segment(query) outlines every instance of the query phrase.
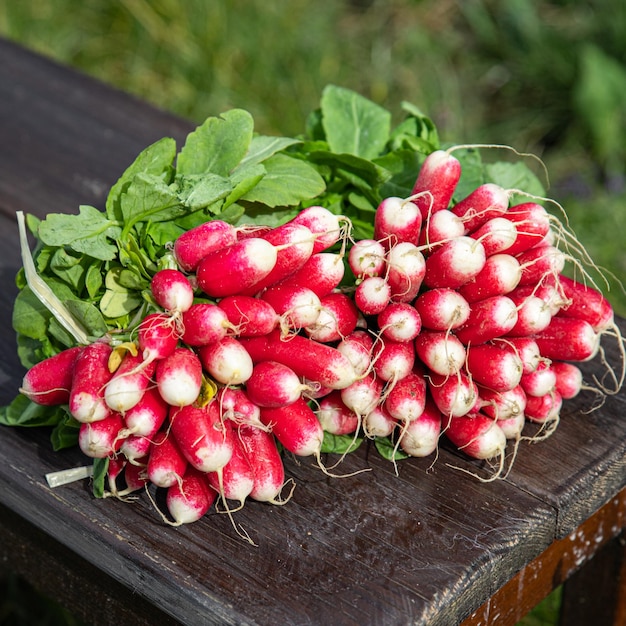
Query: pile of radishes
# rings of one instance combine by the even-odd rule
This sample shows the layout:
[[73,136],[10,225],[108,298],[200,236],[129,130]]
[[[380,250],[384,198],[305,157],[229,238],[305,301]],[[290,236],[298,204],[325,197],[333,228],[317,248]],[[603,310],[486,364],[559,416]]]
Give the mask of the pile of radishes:
[[558,247],[568,236],[560,222],[534,201],[509,206],[513,193],[487,183],[450,208],[450,202],[461,173],[459,161],[449,152],[439,150],[427,156],[409,199],[385,198],[376,210],[373,239],[353,241],[349,221],[319,206],[308,207],[281,227],[235,226],[216,219],[185,232],[171,246],[178,268],[159,270],[150,281],[154,309],[132,329],[132,341],[117,342],[115,332],[90,345],[71,348],[35,365],[25,376],[21,391],[37,404],[65,405],[80,425],[79,446],[88,457],[108,460],[109,491],[120,497],[151,484],[167,490],[167,507],[174,524],[190,522],[202,517],[219,496],[228,512],[250,499],[275,503],[285,502],[283,453],[315,457],[320,467],[324,435],[385,438],[406,455],[427,456],[435,452],[442,436],[471,457],[492,460],[496,467],[491,478],[502,475],[507,440],[519,441],[526,421],[544,424],[547,435],[557,423],[563,400],[577,395],[583,383],[577,363],[594,357],[604,331],[617,332],[611,306],[598,289],[561,275],[569,254]]

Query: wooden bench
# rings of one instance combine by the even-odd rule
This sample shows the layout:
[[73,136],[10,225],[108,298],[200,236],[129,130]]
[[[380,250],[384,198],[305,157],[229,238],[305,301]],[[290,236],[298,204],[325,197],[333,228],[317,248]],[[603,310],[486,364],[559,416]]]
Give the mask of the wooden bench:
[[[146,496],[131,503],[93,499],[87,480],[51,490],[43,478],[48,472],[86,463],[79,451],[53,453],[45,430],[0,429],[0,550],[2,570],[16,572],[91,624],[346,624],[512,625],[562,582],[565,625],[626,624],[623,534],[626,514],[626,398],[622,392],[592,414],[583,414],[590,397],[567,402],[557,431],[550,439],[535,445],[523,444],[507,480],[483,483],[451,466],[481,469],[444,445],[437,459],[414,459],[400,463],[397,477],[392,466],[366,447],[348,458],[340,470],[347,473],[369,466],[372,471],[330,480],[307,461],[287,464],[297,486],[292,500],[283,508],[252,503],[235,514],[235,521],[251,535],[256,548],[237,536],[227,515],[212,513],[195,524],[177,528],[164,525]],[[107,190],[142,148],[166,134],[181,142],[193,125],[13,45],[0,40],[0,152],[1,328],[0,403],[7,404],[14,396],[24,374],[17,358],[11,318],[15,274],[20,266],[15,210],[43,216],[47,213],[76,211],[79,204],[102,206]],[[600,365],[593,361],[584,371],[597,371]]]

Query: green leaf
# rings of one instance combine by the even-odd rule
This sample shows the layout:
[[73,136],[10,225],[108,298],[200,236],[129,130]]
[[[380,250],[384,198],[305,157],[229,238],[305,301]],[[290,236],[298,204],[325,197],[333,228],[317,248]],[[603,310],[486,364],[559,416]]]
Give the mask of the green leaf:
[[304,200],[312,198],[323,192],[325,188],[324,180],[311,165],[301,160],[282,154],[276,154],[268,159],[263,163],[268,173],[251,190],[241,197],[242,200],[264,204],[269,207],[286,206],[295,205]]
[[280,137],[257,135],[252,138],[248,152],[235,169],[233,173],[237,172],[238,169],[248,167],[259,164],[275,154],[282,151],[291,146],[301,142],[300,140],[286,137]]
[[357,93],[347,89],[330,85],[324,89],[321,100],[322,120],[326,138],[331,150],[337,153],[347,153],[371,159],[381,154],[389,138],[391,121],[391,115],[388,111]]
[[363,437],[355,437],[352,435],[334,435],[324,431],[324,435],[321,452],[325,453],[344,454],[353,452],[359,448],[363,441]]
[[121,231],[119,227],[108,219],[105,214],[93,207],[81,204],[78,215],[50,214],[40,223],[38,235],[42,242],[50,246],[67,246],[76,252],[83,253],[100,260],[111,260],[116,257],[117,247],[110,241],[118,238]]
[[[545,194],[545,190],[538,178],[529,168],[526,164],[520,161],[515,163],[503,162],[498,162],[484,166],[486,182],[491,182],[499,185],[503,188],[509,190],[519,190],[537,197],[543,197]],[[511,202],[515,203],[517,201],[514,197]]]
[[142,221],[161,221],[171,219],[187,211],[181,203],[175,190],[161,180],[158,176],[140,173],[134,177],[126,192],[122,197],[120,205],[125,224],[121,237],[124,241],[128,232],[133,225]]
[[125,316],[133,311],[144,301],[138,292],[125,288],[121,283],[124,268],[116,267],[108,271],[105,280],[106,289],[100,303],[100,311],[105,318],[114,319]]
[[458,201],[464,198],[480,185],[484,183],[484,172],[482,160],[479,151],[475,149],[461,149],[453,151],[454,156],[458,159],[461,164],[461,177],[455,189],[454,196],[454,200]]
[[80,426],[80,423],[76,420],[70,414],[66,412],[64,416],[55,427],[52,432],[50,437],[53,449],[55,452],[78,445],[78,438]]
[[56,406],[44,406],[34,403],[25,396],[20,394],[7,406],[2,408],[0,412],[0,424],[8,426],[33,427],[53,426],[59,423],[66,412],[64,408]]
[[317,150],[308,155],[309,160],[319,166],[326,166],[330,168],[334,175],[347,181],[364,191],[374,189],[378,187],[391,178],[392,174],[390,171],[378,165],[370,160],[347,153],[337,154],[327,151],[321,151]]
[[103,499],[105,491],[105,485],[109,462],[108,457],[103,459],[94,459],[93,464],[93,468],[92,489],[94,497]]
[[122,216],[119,210],[120,199],[133,178],[140,173],[150,174],[162,178],[165,182],[169,181],[176,155],[176,143],[174,139],[165,137],[149,146],[141,152],[113,186],[108,195],[106,202],[106,214],[112,220],[121,221]]
[[45,338],[47,333],[48,325],[51,315],[49,311],[45,306],[27,286],[18,293],[14,304],[12,316],[12,324],[13,328],[16,332],[29,338],[39,340]]
[[72,315],[83,327],[88,334],[92,337],[97,338],[101,337],[107,333],[108,329],[107,325],[99,309],[90,302],[75,300],[66,301],[66,306]]
[[378,453],[385,459],[389,461],[395,461],[404,459],[409,457],[398,445],[387,438],[376,437],[374,441]]
[[188,135],[185,144],[178,155],[177,164],[177,175],[201,174],[209,172],[226,177],[240,162],[245,156],[251,144],[253,132],[253,118],[246,110],[234,109],[223,114],[220,118],[210,117],[194,131]]
[[231,182],[233,186],[232,192],[226,198],[222,207],[222,211],[226,209],[248,193],[256,186],[267,173],[266,168],[260,164],[251,164],[244,167],[238,167],[231,176]]
[[103,283],[102,270],[102,264],[92,263],[89,267],[85,276],[85,287],[90,298],[95,298],[102,287]]
[[179,188],[178,194],[181,201],[189,210],[194,211],[204,208],[226,197],[232,191],[232,185],[228,178],[208,172],[208,173],[181,176],[177,178],[177,183]]

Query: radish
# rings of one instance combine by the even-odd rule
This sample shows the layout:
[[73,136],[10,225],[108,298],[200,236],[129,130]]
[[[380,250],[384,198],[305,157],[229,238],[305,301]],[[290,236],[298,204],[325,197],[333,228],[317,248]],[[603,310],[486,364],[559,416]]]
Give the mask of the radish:
[[[136,464],[141,463],[141,460],[146,458],[151,448],[151,439],[146,436],[139,436],[130,434],[130,435],[124,436],[119,447],[119,453],[125,457],[131,464]],[[124,433],[124,429],[121,429],[120,434]]]
[[338,343],[336,347],[338,351],[348,358],[354,369],[355,373],[359,376],[363,375],[371,368],[372,354],[374,342],[369,332],[362,330],[356,330],[346,336]]
[[407,303],[401,302],[391,302],[377,317],[377,324],[383,338],[388,340],[401,342],[414,340],[419,334],[421,330],[421,318],[416,308]]
[[257,237],[241,240],[227,247],[208,254],[200,262],[196,271],[196,277],[199,288],[210,297],[217,298],[243,293],[268,275],[274,267],[277,261],[277,248],[267,240]]
[[302,268],[280,281],[280,285],[284,287],[290,287],[306,285],[311,290],[319,297],[322,297],[333,291],[341,282],[345,273],[345,267],[342,256],[343,255],[327,252],[314,253],[303,266]]
[[169,313],[178,315],[189,309],[193,302],[194,296],[193,289],[187,277],[181,272],[175,269],[163,269],[156,272],[153,276],[150,283],[151,291],[157,305],[164,309]]
[[124,413],[124,421],[128,434],[134,434],[140,436],[149,436],[157,431],[165,421],[168,413],[169,406],[160,394],[157,388],[153,387],[147,388],[140,401],[129,410]]
[[417,205],[410,201],[397,197],[392,196],[386,198],[378,205],[374,217],[374,239],[387,250],[400,243],[407,242],[417,245],[422,223],[422,214]]
[[382,381],[394,383],[408,375],[413,369],[415,362],[415,351],[413,345],[409,342],[401,342],[385,341],[374,346],[373,367],[376,374]]
[[277,447],[275,438],[267,431],[243,424],[239,429],[239,437],[244,453],[248,458],[253,474],[253,486],[249,495],[252,500],[277,504],[281,503],[278,499],[285,482],[285,475],[283,462]]
[[513,222],[503,217],[496,217],[487,221],[481,226],[475,230],[466,234],[472,238],[480,241],[484,248],[487,257],[500,253],[509,248],[514,244],[517,237],[517,228]]
[[340,389],[346,387],[358,378],[353,366],[347,358],[335,348],[329,345],[320,343],[300,335],[293,335],[287,338],[282,337],[279,331],[274,331],[262,337],[241,338],[240,341],[255,362],[266,360],[274,360],[288,366],[295,371],[297,375],[332,389]]
[[551,363],[551,368],[555,375],[555,389],[564,400],[572,399],[579,394],[583,384],[583,377],[580,369],[576,364],[559,361],[555,361]]
[[518,316],[516,305],[509,297],[503,295],[488,298],[472,303],[469,317],[464,325],[456,329],[455,333],[459,340],[465,344],[474,343],[483,343],[505,335],[515,326]]
[[223,387],[218,390],[215,399],[219,405],[219,409],[223,418],[233,421],[236,425],[249,425],[257,427],[264,427],[260,421],[260,406],[251,401],[246,390],[242,388],[228,387]]
[[506,444],[506,436],[499,426],[497,421],[480,413],[472,413],[471,415],[452,417],[444,417],[443,431],[448,439],[460,450],[473,458],[480,459],[488,459],[500,458],[503,463]]
[[432,399],[443,415],[456,417],[466,415],[474,409],[479,399],[477,386],[469,376],[461,370],[453,376],[447,376],[431,372],[428,375],[428,386]]
[[72,384],[74,364],[83,347],[77,346],[64,350],[33,365],[25,374],[19,391],[32,401],[40,405],[49,406],[60,405],[69,403],[70,393]]
[[111,346],[102,342],[96,342],[84,347],[74,362],[72,382],[69,398],[69,411],[76,420],[83,423],[101,420],[109,416],[111,411],[104,398],[105,389],[112,376],[108,366],[112,350]]
[[198,349],[198,355],[202,365],[207,372],[218,382],[225,385],[239,385],[244,383],[252,376],[253,366],[252,359],[244,347],[236,338],[226,336],[221,340],[207,346],[203,346]]
[[546,423],[554,423],[558,422],[563,402],[562,398],[555,388],[552,391],[541,396],[528,395],[525,411],[526,418],[533,422],[545,424]]
[[550,307],[539,297],[532,295],[521,297],[516,294],[507,294],[517,306],[518,317],[516,323],[506,335],[510,337],[523,337],[530,336],[545,329],[549,324],[552,318]]
[[140,402],[151,382],[155,369],[155,361],[144,363],[141,353],[134,355],[130,352],[126,352],[121,363],[111,378],[106,384],[104,392],[105,401],[112,410],[124,413],[132,408]]
[[384,407],[390,416],[395,419],[404,424],[419,418],[424,411],[426,400],[426,382],[424,376],[415,372],[411,372],[406,376],[396,381],[392,388],[386,392],[384,403]]
[[514,243],[502,252],[514,255],[529,249],[542,241],[550,229],[550,217],[547,211],[542,206],[532,202],[527,202],[510,207],[503,217],[511,221],[515,226],[517,230],[517,235]]
[[365,315],[377,315],[385,309],[391,298],[392,293],[391,286],[387,280],[383,277],[372,276],[364,279],[357,285],[354,295],[355,306]]
[[419,207],[423,220],[427,219],[428,215],[448,207],[461,174],[461,166],[459,161],[447,151],[437,150],[428,155],[421,167],[411,195],[419,195],[412,200]]
[[470,303],[490,297],[508,294],[516,288],[522,278],[522,270],[518,260],[513,256],[506,254],[496,254],[486,258],[485,264],[478,274],[459,288],[459,293]]
[[395,245],[388,251],[386,259],[388,268],[387,280],[391,289],[391,300],[397,302],[410,302],[415,298],[423,282],[426,269],[424,256],[417,246],[409,242],[402,242]]
[[414,305],[420,316],[424,328],[437,331],[448,331],[457,328],[465,323],[470,313],[470,306],[466,299],[456,290],[445,288],[437,288],[424,291],[417,298]]
[[445,376],[457,374],[464,365],[466,360],[466,349],[459,339],[453,334],[443,331],[430,331],[426,330],[419,334],[415,340],[415,351],[420,360],[432,371]]
[[236,336],[249,336],[264,335],[276,328],[279,322],[279,316],[270,303],[259,298],[242,295],[236,295],[223,298],[218,302],[219,308],[223,310]]
[[124,482],[124,488],[116,494],[118,497],[122,497],[126,495],[146,488],[148,480],[145,474],[145,467],[140,463],[134,464],[130,463],[126,463],[122,475]]
[[78,444],[81,451],[88,457],[103,459],[113,455],[118,450],[122,443],[122,439],[118,436],[123,427],[123,421],[121,415],[115,412],[111,412],[105,417],[96,421],[81,423],[78,433]]
[[196,401],[199,395],[202,383],[202,364],[196,354],[189,349],[181,347],[176,349],[172,354],[158,361],[155,373],[155,378],[159,393],[168,404],[174,407],[189,405]]
[[260,407],[275,407],[286,406],[294,402],[301,397],[302,393],[308,389],[307,385],[303,384],[295,372],[286,365],[273,361],[262,361],[253,366],[251,377],[246,381],[246,394],[252,402]]
[[520,415],[523,417],[527,400],[527,396],[520,385],[504,391],[496,391],[491,388],[478,385],[480,400],[480,411],[486,415],[495,419],[504,421]]
[[323,438],[323,429],[313,410],[309,406],[305,400],[301,398],[286,407],[271,408],[261,407],[261,421],[269,428],[286,450],[297,456],[308,456],[313,455],[319,459]]
[[551,366],[548,362],[542,361],[534,372],[521,376],[520,384],[527,396],[543,396],[554,391],[556,384],[556,375]]
[[398,424],[398,420],[394,418],[389,414],[384,405],[379,405],[364,417],[362,421],[363,430],[366,436],[370,438],[381,437],[379,438],[389,437],[394,431]]
[[508,294],[518,302],[527,297],[534,296],[543,300],[552,316],[557,315],[560,311],[568,302],[560,285],[560,278],[550,274],[544,276],[538,284],[520,285]]
[[590,324],[596,332],[602,332],[614,325],[614,314],[612,306],[606,298],[597,290],[565,276],[561,275],[559,279],[559,285],[566,300],[557,314],[564,317],[571,317],[584,320]]
[[183,406],[173,411],[170,416],[171,431],[181,451],[189,463],[199,470],[205,472],[215,471],[223,467],[229,460],[233,452],[233,434],[231,429],[226,427],[222,420],[217,402],[214,400],[207,405],[200,407],[192,405]]
[[470,233],[479,228],[489,220],[498,218],[507,211],[509,200],[509,193],[501,187],[492,183],[487,183],[481,185],[475,189],[467,196],[455,204],[451,210],[454,214],[461,218],[465,227],[465,234]]
[[511,347],[521,359],[524,374],[535,371],[542,359],[537,342],[531,337],[509,337],[495,338],[494,343]]
[[496,344],[484,343],[468,347],[467,354],[467,369],[476,383],[498,392],[508,391],[519,385],[523,375],[523,363],[517,353],[511,348]]
[[305,284],[296,286],[288,286],[281,284],[277,284],[266,289],[260,296],[265,302],[269,303],[280,317],[280,324],[284,331],[289,328],[297,330],[315,324],[320,314],[321,306],[320,299],[313,290],[309,289]]
[[152,313],[145,316],[140,323],[137,330],[137,343],[145,364],[171,355],[178,345],[179,335],[175,324],[173,324],[170,316],[164,313]]
[[320,400],[319,407],[315,412],[321,424],[324,431],[334,435],[346,435],[354,433],[359,428],[360,418],[354,411],[347,407],[342,398],[342,391],[338,390],[334,390]]
[[498,425],[508,440],[520,441],[521,437],[526,421],[525,413],[518,413],[506,418],[496,420]]
[[260,236],[275,246],[277,251],[276,262],[273,268],[266,276],[246,290],[242,291],[242,295],[253,295],[288,276],[302,267],[311,256],[314,246],[314,237],[311,231],[304,225],[293,223],[287,223],[272,229]]
[[174,521],[174,525],[180,525],[197,521],[207,513],[217,498],[217,493],[209,484],[206,474],[189,466],[180,482],[173,485],[167,489],[166,500],[166,506]]
[[427,257],[425,264],[424,285],[429,288],[447,288],[456,289],[476,276],[482,269],[486,261],[485,251],[481,243],[467,236],[462,236],[451,240],[438,247],[432,254]]
[[175,484],[180,483],[188,466],[188,462],[177,443],[175,437],[166,431],[159,431],[153,438],[148,458],[146,469],[147,476],[151,483],[162,488],[168,488]]
[[193,272],[203,257],[214,251],[234,244],[237,239],[237,232],[234,226],[220,220],[213,220],[201,224],[179,235],[174,244],[173,252],[178,265],[184,272]]
[[543,330],[534,336],[536,342],[542,355],[546,358],[552,360],[577,361],[584,361],[593,357],[598,349],[600,335],[596,332],[591,324],[584,320],[557,316],[552,318],[549,325]]
[[525,251],[517,255],[518,260],[521,268],[521,278],[519,282],[520,285],[537,285],[546,276],[559,276],[565,265],[565,255],[562,251],[555,247],[550,245],[542,245]]
[[331,247],[338,242],[342,234],[342,222],[349,224],[349,220],[342,216],[337,216],[323,206],[309,206],[298,213],[290,222],[306,226],[315,236],[313,251],[315,253],[321,252]]
[[335,292],[320,298],[320,309],[317,318],[313,324],[305,327],[305,332],[310,338],[323,343],[338,341],[351,333],[356,329],[359,318],[358,311],[354,302],[349,296],[341,292]]
[[442,414],[430,398],[426,402],[424,410],[418,419],[410,421],[402,431],[402,436],[400,440],[400,447],[405,453],[413,457],[426,457],[433,453],[437,448],[441,432],[442,418]]
[[181,340],[189,346],[197,347],[210,344],[219,341],[225,337],[229,331],[235,327],[230,321],[224,309],[215,304],[203,302],[194,304],[186,311],[182,315],[182,331]]
[[348,263],[352,272],[356,278],[379,276],[384,272],[385,264],[385,256],[386,250],[380,241],[373,239],[364,239],[355,242],[350,249],[348,255]]
[[465,234],[465,228],[461,219],[452,212],[447,210],[441,210],[430,215],[425,222],[420,234],[418,245],[430,252],[435,249],[437,245]]
[[377,405],[381,402],[381,397],[383,386],[382,381],[374,374],[370,373],[340,391],[341,398],[346,407],[352,411],[361,418],[374,410]]

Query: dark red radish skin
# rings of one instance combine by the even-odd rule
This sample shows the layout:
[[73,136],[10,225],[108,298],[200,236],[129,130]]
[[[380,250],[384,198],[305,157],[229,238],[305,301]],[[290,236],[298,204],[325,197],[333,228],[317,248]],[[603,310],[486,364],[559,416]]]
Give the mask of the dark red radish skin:
[[584,320],[590,324],[596,332],[601,332],[614,325],[614,312],[611,304],[598,290],[562,275],[559,278],[559,284],[566,301],[557,314],[564,317],[570,317]]
[[82,349],[79,345],[62,351],[32,366],[25,374],[19,391],[36,404],[47,406],[55,406],[69,403],[70,393],[72,384],[74,364]]
[[279,316],[270,303],[259,298],[242,295],[235,295],[221,299],[216,305],[223,310],[236,336],[253,336],[264,335],[275,329],[279,322]]
[[528,420],[537,423],[542,423],[554,422],[559,419],[561,409],[563,404],[563,400],[557,391],[555,390],[547,393],[542,396],[536,396],[528,395],[525,410],[525,415]]
[[337,350],[347,357],[354,368],[357,375],[362,375],[371,369],[374,343],[372,336],[369,332],[362,330],[355,330],[340,341],[336,346]]
[[430,398],[426,402],[424,410],[418,419],[410,421],[402,431],[402,435],[400,439],[400,448],[407,454],[411,456],[421,458],[429,456],[437,450],[442,426],[442,414]]
[[155,360],[162,359],[172,354],[178,345],[179,333],[175,323],[172,323],[171,317],[165,313],[157,313],[147,314],[140,323],[137,330],[137,343],[143,359],[147,363]]
[[522,272],[519,262],[515,257],[507,254],[496,254],[486,258],[484,266],[476,276],[459,288],[459,293],[470,303],[490,297],[508,294],[516,288],[521,280]]
[[424,291],[415,300],[414,305],[419,314],[424,328],[437,331],[448,331],[460,327],[466,322],[470,312],[470,306],[466,299],[456,290],[445,288],[437,288]]
[[523,374],[523,363],[517,353],[511,348],[486,343],[468,346],[466,366],[474,381],[478,384],[498,392],[508,391],[519,385]]
[[395,342],[387,340],[374,345],[373,367],[376,374],[380,379],[386,382],[393,382],[401,379],[408,375],[413,369],[415,364],[415,351],[411,342]]
[[265,302],[269,303],[279,316],[279,324],[284,328],[297,330],[315,324],[320,314],[321,306],[321,299],[314,291],[308,288],[305,284],[289,286],[281,283],[267,288],[260,296]]
[[232,245],[209,254],[200,261],[196,271],[196,277],[199,288],[206,294],[213,298],[220,298],[232,295],[242,294],[268,275],[274,267],[277,261],[277,248],[266,240],[258,237],[254,237],[239,241]]
[[540,363],[535,371],[529,374],[525,374],[521,377],[520,384],[527,396],[534,396],[536,397],[543,396],[555,390],[556,386],[556,375],[552,368],[550,363],[544,360]]
[[115,495],[121,497],[146,488],[148,481],[145,471],[145,465],[142,463],[131,464],[133,463],[126,463],[122,475],[124,483],[124,488]]
[[160,394],[157,388],[153,387],[149,387],[143,395],[141,400],[132,408],[124,413],[124,420],[126,428],[130,433],[140,436],[148,436],[158,430],[164,422],[168,414],[169,406]]
[[391,302],[377,317],[377,325],[381,332],[381,336],[386,340],[396,341],[400,342],[405,341],[413,341],[419,334],[422,327],[421,319],[417,309],[408,303],[396,302],[396,303]]
[[411,196],[420,195],[411,200],[419,207],[423,220],[427,219],[429,214],[448,208],[461,174],[461,165],[457,158],[444,150],[437,150],[428,155],[421,167],[416,181],[413,187]]
[[224,466],[230,458],[233,452],[232,430],[224,425],[220,412],[218,404],[214,400],[207,405],[200,407],[192,405],[184,406],[171,412],[170,418],[171,426],[171,432],[182,453],[190,464],[197,469],[204,472],[216,471]]
[[391,286],[386,278],[373,276],[364,278],[357,286],[354,295],[354,299],[356,307],[366,316],[377,315],[383,311],[390,301],[392,293]]
[[194,272],[201,260],[210,253],[233,244],[237,241],[237,232],[234,226],[220,220],[213,220],[201,224],[181,234],[174,242],[174,256],[179,267],[185,272]]
[[424,256],[417,246],[409,242],[401,242],[390,249],[386,258],[388,270],[386,278],[391,290],[390,299],[395,302],[411,302],[417,295],[424,279],[426,268]]
[[158,390],[162,397],[170,406],[177,407],[192,404],[198,398],[202,384],[202,364],[197,355],[188,348],[181,347],[175,349],[173,353],[157,362],[155,373],[155,379]]
[[418,241],[418,245],[429,253],[433,250],[440,244],[451,239],[465,235],[465,229],[462,221],[453,213],[447,210],[442,210],[431,214],[425,222],[420,234]]
[[545,276],[553,276],[558,277],[564,268],[566,258],[564,253],[556,247],[549,245],[544,245],[532,248],[517,255],[521,270],[521,277],[518,285],[536,285],[540,283]]
[[206,474],[190,466],[180,482],[169,487],[166,494],[166,506],[176,526],[197,521],[207,513],[217,498],[217,493],[209,484]]
[[218,342],[198,348],[198,355],[202,366],[216,382],[226,385],[239,385],[245,383],[251,376],[253,369],[252,359],[242,344],[236,338],[227,336]]
[[248,458],[253,474],[253,486],[249,496],[253,500],[262,502],[279,503],[279,497],[285,482],[285,473],[282,459],[273,435],[265,430],[251,426],[245,425],[239,427],[238,438],[242,445],[244,453]]
[[270,273],[248,289],[243,291],[240,295],[254,295],[267,287],[280,281],[301,268],[311,256],[314,246],[314,237],[312,232],[304,225],[293,223],[287,223],[272,229],[260,236],[275,246],[277,250],[276,262]]
[[495,419],[478,413],[464,416],[452,417],[444,416],[443,431],[448,439],[461,451],[473,458],[484,460],[492,459],[503,456],[506,446],[506,436]]
[[363,239],[355,242],[351,247],[348,253],[348,263],[351,270],[356,278],[362,278],[383,275],[385,268],[385,256],[386,250],[380,241],[373,239]]
[[381,437],[390,437],[400,422],[389,414],[384,405],[381,404],[363,418],[362,425],[365,436],[370,438]]
[[175,314],[179,314],[187,310],[192,305],[194,297],[193,289],[186,275],[175,269],[168,268],[157,271],[153,276],[150,283],[151,292],[157,305],[168,312]]
[[183,330],[181,338],[182,342],[189,346],[197,347],[210,344],[219,341],[225,337],[227,333],[233,330],[234,326],[230,321],[225,310],[221,307],[215,304],[209,303],[195,303],[186,311],[182,315],[182,322]]
[[284,364],[273,361],[263,361],[254,365],[251,376],[246,382],[246,393],[252,402],[260,407],[275,407],[286,406],[296,401],[307,388],[293,370]]
[[456,203],[450,210],[463,221],[465,229],[465,234],[472,232],[479,228],[489,220],[502,216],[507,210],[509,203],[509,196],[508,192],[498,185],[491,183],[486,183],[479,186],[463,199]]
[[146,469],[146,474],[151,483],[162,488],[168,488],[180,482],[185,473],[189,463],[183,454],[174,437],[166,430],[157,432],[153,439],[148,458]]
[[446,376],[430,372],[428,375],[428,388],[433,400],[443,415],[448,416],[464,416],[474,410],[479,399],[477,384],[466,374],[461,371],[452,376]]
[[440,245],[432,254],[427,257],[425,264],[424,285],[430,289],[439,288],[457,289],[475,277],[484,267],[486,260],[485,252],[482,243],[464,235]]
[[336,253],[326,252],[319,252],[312,255],[302,268],[280,281],[279,285],[286,287],[296,287],[305,286],[312,291],[320,298],[332,292],[342,282],[345,272],[345,266],[341,255]]
[[232,387],[223,387],[218,390],[215,400],[218,404],[222,417],[232,421],[238,425],[249,425],[257,427],[262,426],[260,419],[260,407],[251,401],[246,390],[242,388]]
[[543,357],[551,360],[574,361],[585,361],[593,357],[597,351],[599,340],[599,335],[587,321],[575,318],[560,317],[555,316],[544,330],[536,334],[534,338]]
[[108,461],[106,477],[111,495],[117,495],[119,490],[118,487],[118,480],[123,474],[128,461],[121,456],[113,457]]
[[415,351],[421,362],[427,366],[429,370],[442,375],[453,375],[460,371],[465,364],[466,360],[466,351],[465,347],[455,335],[446,331],[435,331],[423,330],[414,341]]
[[96,342],[84,347],[74,362],[72,381],[69,399],[69,411],[76,420],[82,423],[98,421],[108,417],[112,412],[105,400],[104,395],[106,386],[112,377],[108,364],[112,351],[111,345],[101,342]]
[[374,239],[387,250],[400,243],[407,242],[417,245],[422,224],[422,214],[417,205],[410,201],[399,197],[390,196],[382,200],[376,210],[374,217]]
[[517,228],[513,222],[503,217],[497,217],[489,220],[481,226],[468,234],[472,238],[480,241],[484,247],[486,256],[488,257],[494,254],[498,254],[509,248],[514,244],[517,237]]
[[427,386],[424,376],[418,373],[412,372],[396,382],[386,394],[384,401],[384,407],[390,416],[402,423],[406,423],[419,418],[424,411],[427,397]]
[[156,365],[154,361],[144,363],[141,353],[134,355],[128,351],[124,356],[122,361],[106,385],[104,395],[106,403],[112,410],[124,413],[130,410],[140,402],[152,380]]
[[[254,488],[254,475],[251,463],[239,438],[238,429],[232,433],[233,451],[231,456],[227,463],[220,469],[207,474],[208,481],[212,488],[219,493],[223,500],[232,500],[238,502],[241,507]],[[231,430],[235,428],[232,422],[226,421],[225,426]]]
[[319,314],[314,324],[304,328],[306,334],[312,339],[325,343],[339,341],[351,333],[356,329],[359,319],[358,310],[353,300],[346,294],[337,291],[320,298],[320,309]]
[[88,457],[103,459],[113,455],[118,451],[124,441],[118,437],[124,426],[122,416],[118,413],[112,413],[97,421],[81,423],[78,435],[78,444],[81,451]]
[[517,230],[517,236],[515,242],[509,247],[502,251],[508,254],[515,255],[525,251],[543,241],[550,229],[550,217],[545,208],[538,204],[530,202],[515,205],[509,208],[503,216],[514,224]]
[[519,384],[511,389],[504,391],[496,391],[492,389],[478,385],[480,400],[480,411],[486,415],[495,419],[502,420],[506,420],[521,415],[523,416],[527,400],[527,396]]
[[318,253],[328,249],[340,240],[342,232],[342,227],[341,222],[346,219],[334,214],[324,207],[315,205],[306,208],[300,211],[291,221],[292,223],[304,225],[312,232],[315,237],[313,253]]
[[320,400],[319,407],[315,412],[321,424],[324,431],[337,436],[353,434],[359,426],[360,422],[359,416],[352,410],[348,408],[342,399],[341,390],[334,390]]
[[333,389],[340,389],[346,387],[356,380],[357,376],[351,363],[344,355],[335,348],[329,345],[320,343],[306,337],[298,335],[282,337],[279,331],[275,331],[262,337],[241,338],[240,341],[255,362],[266,360],[273,360],[283,363],[295,371],[299,376]]
[[261,420],[272,432],[285,449],[295,455],[304,457],[313,455],[319,457],[324,436],[322,427],[316,415],[304,399],[300,399],[287,407],[271,408],[261,408]]
[[508,297],[503,295],[489,298],[472,303],[469,317],[466,323],[455,331],[456,336],[464,344],[473,344],[484,343],[507,334],[516,324],[518,316],[516,304]]
[[241,240],[254,237],[262,237],[272,229],[270,225],[244,224],[237,227],[236,232],[237,240]]
[[523,367],[523,373],[526,374],[535,371],[543,359],[540,352],[539,347],[536,342],[532,337],[513,337],[507,336],[495,340],[495,343],[512,348],[521,359]]
[[519,301],[524,298],[531,296],[538,297],[545,302],[552,316],[557,315],[563,307],[567,305],[567,300],[560,285],[560,278],[550,274],[544,276],[538,284],[520,285],[513,290],[509,295]]
[[551,368],[554,373],[556,378],[555,385],[555,390],[559,393],[563,400],[568,400],[576,397],[582,388],[583,382],[583,377],[581,369],[576,364],[560,361],[555,361],[551,363]]

